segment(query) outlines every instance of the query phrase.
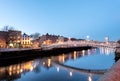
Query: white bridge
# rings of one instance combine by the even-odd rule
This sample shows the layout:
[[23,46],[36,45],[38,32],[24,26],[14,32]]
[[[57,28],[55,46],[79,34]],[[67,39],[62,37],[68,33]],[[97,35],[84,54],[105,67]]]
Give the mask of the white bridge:
[[114,42],[109,42],[105,43],[107,42],[92,41],[88,41],[84,40],[85,41],[81,40],[83,41],[79,40],[81,41],[69,41],[63,42],[55,43],[48,45],[43,44],[45,45],[41,45],[41,49],[44,50],[50,50],[54,48],[65,48],[78,47],[90,46],[93,47],[105,47],[112,48],[116,48],[116,44],[118,43]]

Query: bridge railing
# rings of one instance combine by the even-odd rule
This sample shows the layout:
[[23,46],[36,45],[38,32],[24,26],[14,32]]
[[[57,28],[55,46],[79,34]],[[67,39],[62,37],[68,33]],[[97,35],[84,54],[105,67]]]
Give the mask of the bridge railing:
[[116,47],[116,43],[109,43],[101,42],[87,41],[66,41],[68,42],[59,43],[55,43],[50,45],[46,45],[41,47],[42,49],[49,50],[55,48],[61,48],[74,47],[88,46],[97,47],[104,47],[115,48]]

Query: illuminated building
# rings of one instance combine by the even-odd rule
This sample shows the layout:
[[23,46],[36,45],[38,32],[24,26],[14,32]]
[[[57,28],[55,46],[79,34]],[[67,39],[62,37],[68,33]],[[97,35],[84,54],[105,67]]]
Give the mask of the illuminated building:
[[31,41],[32,45],[31,44],[32,48],[39,48],[40,46],[39,39],[36,39]]
[[5,48],[6,46],[6,41],[1,35],[0,37],[0,48]]
[[30,36],[25,33],[22,35],[22,37],[21,44],[23,48],[30,47],[31,47],[31,43],[32,45],[31,40],[32,40],[31,36]]
[[64,42],[64,37],[60,36],[59,38],[58,36],[58,43],[60,43]]
[[7,31],[0,31],[0,48],[5,48],[7,45],[8,33]]
[[13,30],[9,30],[7,31],[0,31],[0,46],[1,48],[10,47],[14,48],[19,47],[20,47],[21,37],[21,31]]
[[50,35],[47,33],[46,35],[42,35],[39,39],[40,44],[44,44],[43,43],[45,44],[49,44],[56,43],[56,42],[58,38],[58,36],[54,35]]
[[10,47],[17,48],[15,47],[20,47],[21,39],[21,31],[13,30],[8,30],[8,46]]
[[52,44],[52,41],[48,39],[49,40],[45,40],[44,42],[47,46],[48,45]]
[[[39,37],[40,46],[42,44],[44,44],[49,42],[49,44],[58,43],[60,43],[70,40],[66,37],[65,37],[57,35],[51,35],[47,33],[46,35],[43,35]],[[78,39],[72,38],[71,37],[71,41],[77,40]]]

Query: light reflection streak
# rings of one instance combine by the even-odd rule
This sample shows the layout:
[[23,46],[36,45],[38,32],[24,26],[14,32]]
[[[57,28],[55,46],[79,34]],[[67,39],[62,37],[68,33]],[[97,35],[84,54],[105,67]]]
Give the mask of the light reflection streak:
[[82,50],[82,56],[86,55],[85,54],[85,50]]
[[60,69],[58,68],[60,67],[57,67],[57,71],[58,73]]
[[72,77],[73,73],[71,72],[69,72],[70,77]]
[[90,73],[88,76],[88,81],[92,81],[92,77]]
[[33,67],[31,65],[30,71],[34,70],[33,69]]
[[74,51],[74,61],[77,57],[77,53],[78,52]]
[[64,53],[62,56],[62,61],[64,64],[65,58]]
[[43,65],[45,65],[45,62],[43,62]]
[[48,59],[48,67],[50,67],[51,63],[51,59]]
[[96,52],[96,48],[94,48],[93,50],[92,48],[92,53],[95,54]]
[[88,49],[88,55],[92,54],[91,53],[90,49]]
[[100,54],[104,54],[108,55],[114,51],[112,50],[114,49],[110,48],[101,47],[100,50]]

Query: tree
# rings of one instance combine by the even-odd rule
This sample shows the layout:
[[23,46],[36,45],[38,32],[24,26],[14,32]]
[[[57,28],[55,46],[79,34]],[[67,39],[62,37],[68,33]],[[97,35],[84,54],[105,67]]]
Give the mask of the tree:
[[120,40],[116,41],[120,44]]
[[35,39],[39,38],[40,34],[41,33],[35,33],[30,35],[33,37],[31,38]]
[[10,26],[4,26],[2,29],[2,31],[14,30],[14,27]]

